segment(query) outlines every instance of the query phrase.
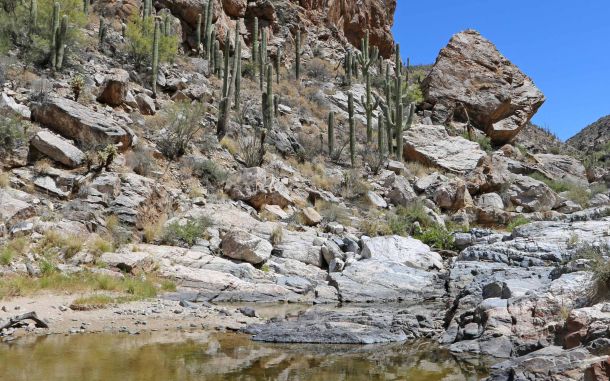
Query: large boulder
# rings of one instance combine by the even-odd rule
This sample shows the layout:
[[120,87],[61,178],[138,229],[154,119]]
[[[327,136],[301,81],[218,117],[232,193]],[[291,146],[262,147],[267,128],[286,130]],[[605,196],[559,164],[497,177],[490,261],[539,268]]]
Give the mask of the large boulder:
[[529,176],[517,175],[513,175],[510,185],[507,191],[510,200],[514,205],[523,207],[524,212],[535,212],[550,211],[557,205],[559,200],[557,194],[546,184]]
[[474,125],[482,130],[497,144],[511,141],[528,122],[545,100],[543,93],[534,85],[533,81],[522,72],[496,49],[492,43],[473,30],[468,30],[454,35],[447,46],[441,50],[432,70],[423,83],[423,90],[426,104],[433,112],[433,122],[444,124],[455,118],[464,121],[470,120]]
[[564,155],[544,154],[536,154],[534,157],[538,164],[536,169],[552,180],[569,182],[578,185],[587,186],[588,182],[585,167],[580,161],[572,157]]
[[39,151],[52,159],[69,167],[74,168],[82,165],[86,158],[84,153],[70,142],[51,132],[46,130],[41,130],[31,139],[31,145]]
[[125,129],[112,119],[103,114],[91,110],[85,106],[71,100],[59,97],[50,97],[44,101],[36,104],[32,107],[32,120],[38,122],[65,137],[86,145],[113,144],[121,143],[124,148],[130,147],[132,141],[132,137]]
[[267,260],[271,255],[273,248],[270,242],[242,230],[234,230],[227,233],[222,240],[221,247],[224,255],[231,258],[248,262],[252,264],[258,264]]
[[231,198],[247,202],[259,211],[265,204],[272,205],[277,205],[283,208],[293,203],[293,201],[286,187],[276,178],[272,175],[267,173],[263,168],[257,167],[246,168],[230,178],[227,182],[225,189]]
[[443,268],[442,258],[438,253],[431,251],[430,247],[418,240],[411,237],[405,237],[395,235],[391,236],[385,236],[368,239],[363,240],[363,246],[361,254],[363,258],[368,258],[398,262],[414,268],[422,269],[426,270],[433,269],[439,270]]
[[30,109],[25,105],[17,103],[14,99],[5,93],[0,93],[0,110],[5,112],[12,113],[24,119],[30,119],[31,115]]
[[480,148],[479,144],[457,136],[449,136],[444,126],[436,125],[416,125],[409,129],[404,135],[404,158],[408,160],[416,161],[442,168],[448,171],[459,173],[465,173],[474,170],[482,159],[486,157],[486,153]]
[[102,86],[103,88],[97,99],[100,102],[113,106],[120,106],[125,102],[129,86],[129,73],[122,69],[113,69],[106,77]]
[[0,225],[5,225],[10,228],[13,225],[26,220],[35,214],[35,209],[30,201],[30,197],[27,193],[9,188],[4,189],[0,187]]
[[404,176],[392,174],[388,177],[384,183],[385,187],[389,188],[388,197],[390,201],[393,205],[400,206],[406,206],[410,203],[417,198],[417,196],[409,182]]

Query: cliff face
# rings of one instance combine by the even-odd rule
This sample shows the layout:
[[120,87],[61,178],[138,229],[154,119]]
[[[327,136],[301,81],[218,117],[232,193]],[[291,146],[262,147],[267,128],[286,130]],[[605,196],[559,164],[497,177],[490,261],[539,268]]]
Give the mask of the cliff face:
[[[361,39],[369,29],[371,45],[378,47],[382,56],[388,58],[394,53],[394,40],[391,32],[396,6],[396,0],[250,0],[215,0],[215,22],[217,26],[217,34],[222,44],[225,31],[234,27],[236,19],[242,19],[247,28],[251,28],[253,18],[258,17],[260,26],[271,26],[269,38],[286,27],[293,32],[298,28],[305,32],[309,33],[312,26],[316,29],[318,36],[325,28],[329,31],[320,34],[332,36],[343,43],[347,41],[359,49]],[[189,39],[195,29],[197,17],[206,1],[202,0],[157,0],[157,7],[166,7],[182,21],[185,40],[192,44]],[[245,33],[244,37],[247,41],[251,37]],[[125,11],[119,14],[129,13]]]
[[378,47],[382,56],[389,57],[394,51],[394,42],[391,29],[397,4],[395,0],[291,0],[311,13],[318,13],[325,17],[325,22],[330,26],[334,26],[342,32],[350,43],[358,47],[367,29],[370,31],[370,41],[373,45]]

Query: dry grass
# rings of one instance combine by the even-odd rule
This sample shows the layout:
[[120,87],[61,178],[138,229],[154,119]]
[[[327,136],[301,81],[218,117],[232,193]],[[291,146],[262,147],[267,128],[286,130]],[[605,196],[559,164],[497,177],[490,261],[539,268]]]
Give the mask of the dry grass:
[[149,221],[143,225],[143,236],[144,242],[148,243],[152,243],[158,240],[162,236],[163,232],[163,228],[165,223],[168,217],[164,213],[158,220],[154,221]]
[[220,142],[221,147],[222,147],[227,150],[230,154],[234,156],[238,154],[239,152],[239,145],[235,140],[228,136],[225,136]]
[[425,165],[419,162],[411,161],[410,161],[406,163],[406,166],[409,172],[413,175],[419,178],[421,178],[438,171],[438,169],[431,167]]
[[10,178],[8,173],[5,173],[0,170],[0,188],[8,188],[10,185]]
[[55,230],[50,230],[45,233],[43,237],[36,245],[33,250],[40,255],[51,261],[55,259],[55,257],[61,256],[64,258],[71,258],[82,249],[84,240],[80,237],[72,235],[63,235]]
[[72,274],[61,274],[54,271],[48,271],[38,278],[34,278],[24,275],[11,276],[0,278],[0,300],[13,297],[30,295],[44,290],[69,294],[102,291],[119,293],[130,300],[139,300],[156,297],[159,291],[170,291],[175,290],[175,284],[165,279],[150,275],[145,279],[128,276],[120,278],[107,275],[84,272]]

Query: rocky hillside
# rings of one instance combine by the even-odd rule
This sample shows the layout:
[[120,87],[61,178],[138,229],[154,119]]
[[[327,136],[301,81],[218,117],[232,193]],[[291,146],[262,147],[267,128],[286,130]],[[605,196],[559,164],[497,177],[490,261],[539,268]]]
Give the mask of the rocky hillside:
[[[33,13],[28,2],[0,15],[0,32],[8,50],[2,54],[0,115],[0,300],[43,292],[94,293],[72,301],[72,311],[101,308],[170,293],[177,307],[223,320],[227,313],[221,304],[294,302],[345,306],[267,321],[248,310],[248,320],[237,319],[230,329],[240,329],[265,342],[376,343],[424,338],[439,340],[456,354],[489,356],[506,361],[493,371],[492,380],[511,380],[517,370],[526,380],[557,373],[559,379],[604,368],[610,319],[607,304],[600,303],[606,287],[610,204],[607,168],[589,172],[578,158],[532,144],[526,133],[541,143],[554,141],[528,125],[545,98],[532,79],[504,57],[491,42],[472,29],[455,34],[432,66],[405,70],[390,33],[396,1],[168,0],[78,2],[59,0],[59,8],[41,2]],[[2,336],[15,335],[14,326],[2,331]]]
[[606,116],[601,118],[594,123],[586,127],[574,136],[567,140],[568,144],[574,147],[579,151],[587,155],[595,155],[597,160],[607,163],[610,150],[607,143],[610,141],[610,116]]

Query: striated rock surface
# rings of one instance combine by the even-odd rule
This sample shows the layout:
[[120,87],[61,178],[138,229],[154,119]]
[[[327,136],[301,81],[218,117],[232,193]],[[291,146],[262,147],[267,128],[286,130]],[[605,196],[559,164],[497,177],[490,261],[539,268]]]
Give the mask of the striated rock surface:
[[69,142],[62,138],[46,130],[41,130],[31,139],[31,145],[35,147],[40,152],[54,160],[67,166],[72,168],[77,167],[83,164],[86,158],[84,153]]
[[409,129],[404,135],[404,156],[406,160],[418,161],[428,165],[433,165],[452,172],[463,173],[474,170],[486,154],[476,142],[472,142],[461,137],[449,136],[444,126],[428,125],[416,125]]
[[57,97],[52,97],[42,102],[34,105],[32,109],[32,120],[38,122],[65,137],[81,143],[96,145],[97,144],[113,144],[122,143],[123,149],[131,146],[132,138],[123,127],[116,122],[104,115],[94,111],[78,103],[68,99]]

